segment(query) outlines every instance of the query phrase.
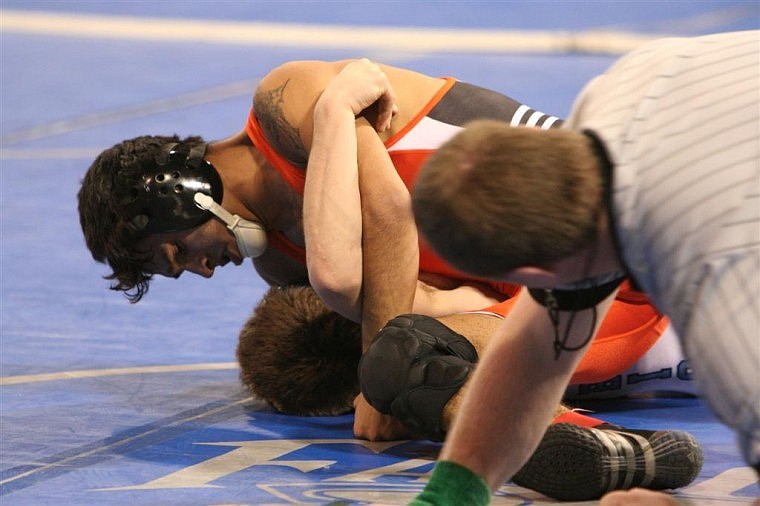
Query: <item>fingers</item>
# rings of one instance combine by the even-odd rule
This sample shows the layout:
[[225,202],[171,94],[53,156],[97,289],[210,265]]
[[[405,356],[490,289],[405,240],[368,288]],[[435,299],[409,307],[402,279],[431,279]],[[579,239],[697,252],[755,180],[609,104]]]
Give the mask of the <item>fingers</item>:
[[380,132],[390,129],[392,119],[398,112],[398,106],[396,100],[395,93],[388,78],[379,65],[372,62],[366,58],[362,58],[355,63],[363,67],[363,71],[367,72],[371,76],[376,87],[375,93],[377,96],[375,101],[378,103],[378,113],[375,125],[375,129]]
[[362,405],[367,404],[367,402],[364,397],[362,393],[359,393],[355,398],[353,402],[354,409],[358,409]]
[[350,63],[343,68],[328,85],[320,100],[330,100],[342,107],[350,109],[355,116],[359,114],[371,105],[377,103],[377,115],[373,127],[380,132],[390,129],[392,119],[398,111],[395,93],[389,79],[380,66],[365,58]]
[[404,426],[397,420],[389,415],[385,415],[377,411],[369,405],[361,394],[355,398],[354,403],[355,408],[354,435],[357,439],[363,439],[371,441],[384,441],[408,439],[411,436]]
[[615,491],[605,495],[600,501],[599,506],[678,506],[679,502],[671,496],[662,492],[638,488],[627,490],[623,490]]
[[390,129],[393,117],[398,113],[398,108],[393,90],[389,87],[387,91],[379,98],[378,105],[378,117],[376,122],[375,129],[380,132]]

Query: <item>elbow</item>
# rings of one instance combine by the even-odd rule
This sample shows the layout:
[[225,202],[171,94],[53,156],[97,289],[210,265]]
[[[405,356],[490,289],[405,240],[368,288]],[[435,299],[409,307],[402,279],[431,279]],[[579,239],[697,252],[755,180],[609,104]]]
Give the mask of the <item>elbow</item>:
[[360,297],[362,286],[361,276],[352,275],[348,273],[335,270],[328,272],[317,269],[309,269],[309,280],[312,287],[320,298],[329,309],[355,322],[361,322],[361,310]]

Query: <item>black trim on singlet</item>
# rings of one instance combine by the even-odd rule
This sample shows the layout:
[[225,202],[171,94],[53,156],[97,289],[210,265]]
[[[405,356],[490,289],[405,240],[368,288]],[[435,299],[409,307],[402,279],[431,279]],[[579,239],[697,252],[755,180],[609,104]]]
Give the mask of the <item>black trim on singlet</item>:
[[[461,126],[472,120],[481,119],[491,119],[510,122],[519,108],[523,104],[503,94],[464,82],[457,81],[452,87],[431,111],[428,115],[432,119],[453,125]],[[524,124],[535,110],[531,109],[524,114],[520,123]],[[536,126],[541,126],[550,116],[544,115]],[[559,127],[563,122],[559,118],[552,126],[552,128]]]
[[625,275],[629,278],[632,288],[637,291],[642,292],[641,285],[629,269],[623,254],[623,250],[617,227],[617,222],[615,219],[615,214],[613,198],[613,182],[614,176],[613,165],[610,159],[606,148],[603,142],[596,133],[589,129],[585,129],[582,133],[592,141],[592,146],[598,160],[603,184],[603,196],[604,202],[607,212],[608,221],[615,251],[625,271]]

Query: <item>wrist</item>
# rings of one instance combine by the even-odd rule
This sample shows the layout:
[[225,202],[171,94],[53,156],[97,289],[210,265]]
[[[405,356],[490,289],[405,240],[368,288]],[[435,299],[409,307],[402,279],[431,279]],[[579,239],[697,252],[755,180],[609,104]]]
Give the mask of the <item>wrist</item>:
[[443,460],[437,462],[429,481],[422,493],[415,498],[410,504],[414,506],[454,506],[466,504],[472,506],[487,506],[490,502],[491,492],[484,479],[460,464],[450,461]]
[[329,92],[325,91],[320,97],[315,105],[314,114],[314,121],[316,122],[320,119],[327,119],[337,117],[350,118],[352,122],[355,117],[350,104],[341,93],[335,92]]

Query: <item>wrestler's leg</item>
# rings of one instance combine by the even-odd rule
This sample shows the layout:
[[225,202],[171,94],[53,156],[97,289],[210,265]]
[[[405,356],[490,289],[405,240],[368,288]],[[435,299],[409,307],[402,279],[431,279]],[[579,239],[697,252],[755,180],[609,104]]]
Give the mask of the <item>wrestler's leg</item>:
[[[489,340],[503,320],[496,314],[484,311],[458,314],[439,318],[437,319],[454,331],[466,336],[467,339],[474,347],[480,357]],[[594,427],[605,423],[604,421],[576,412],[566,405],[560,404],[557,409],[553,423],[567,422],[587,427]],[[455,414],[458,410],[466,390],[466,384],[446,404],[443,411],[443,426],[446,431],[451,426]],[[512,303],[501,303],[502,309],[510,307]]]
[[[241,365],[241,378],[251,390],[280,410],[300,414],[328,414],[345,410],[346,402],[352,398],[360,344],[359,327],[327,310],[310,288],[271,290],[241,332],[238,355]],[[401,346],[377,375],[382,386],[388,385],[388,378],[412,379],[418,381],[432,378],[440,389],[451,393],[435,399],[437,406],[425,402],[400,402],[408,414],[426,414],[427,420],[417,424],[421,427],[430,422],[434,428],[444,424],[442,411],[448,411],[449,420],[456,411],[457,394],[473,367],[478,355],[501,320],[493,315],[477,314],[456,315],[445,319],[447,324],[470,335],[472,342],[433,319],[415,315],[408,317],[405,324],[392,326]],[[554,423],[547,432],[536,454],[515,478],[516,483],[559,498],[596,498],[600,492],[627,484],[626,476],[631,476],[630,485],[642,484],[642,480],[636,477],[636,467],[626,474],[626,462],[619,463],[615,473],[623,481],[613,481],[603,463],[611,460],[605,445],[633,448],[637,438],[648,437],[630,431],[589,429],[600,426],[602,421],[561,408],[562,413],[554,422],[569,421],[573,423]],[[657,477],[658,461],[654,460],[654,478],[648,486],[682,487],[682,482],[666,482]],[[405,332],[411,327],[428,336],[421,342]],[[325,359],[338,361],[333,368],[320,367]],[[409,369],[414,353],[424,359]],[[688,441],[675,441],[678,448],[692,448]],[[339,362],[346,371],[346,378],[336,373]],[[321,396],[312,395],[317,385],[325,393]],[[578,487],[579,471],[587,473],[581,476],[584,487]],[[664,440],[673,443],[672,430]],[[423,401],[436,397],[423,395]]]
[[[696,394],[696,388],[678,338],[670,327],[667,318],[657,312],[644,296],[627,288],[625,293],[615,300],[597,335],[573,375],[565,396],[565,400],[621,397],[646,392],[673,392],[692,395]],[[509,313],[514,299],[488,307],[480,313],[503,317]],[[485,345],[476,343],[476,347]],[[456,320],[451,323],[456,326]]]
[[[629,368],[610,377],[595,381],[569,385],[563,398],[568,401],[576,401],[588,399],[606,399],[624,397],[640,394],[660,393],[686,395],[699,395],[698,390],[678,337],[674,330],[669,325],[654,345]],[[620,342],[621,347],[626,343]]]
[[[482,350],[501,319],[485,314],[462,314],[437,320],[419,315],[404,315],[393,320],[380,332],[363,358],[360,367],[360,383],[366,398],[380,411],[394,415],[419,434],[434,439],[442,439],[458,408],[458,404],[466,387],[465,383],[477,358],[476,347]],[[691,483],[701,468],[702,456],[700,447],[693,437],[683,431],[643,431],[624,429],[561,407],[555,422],[548,429],[535,453],[528,462],[512,479],[515,483],[559,499],[572,500],[598,499],[606,491],[637,486],[655,489],[677,488]],[[467,339],[458,331],[467,332]]]

